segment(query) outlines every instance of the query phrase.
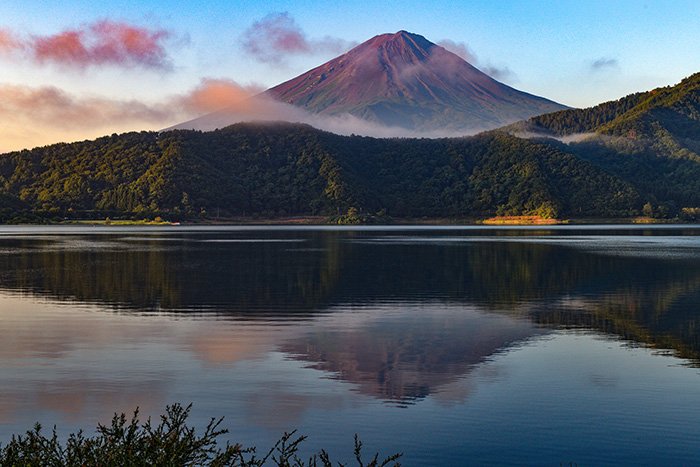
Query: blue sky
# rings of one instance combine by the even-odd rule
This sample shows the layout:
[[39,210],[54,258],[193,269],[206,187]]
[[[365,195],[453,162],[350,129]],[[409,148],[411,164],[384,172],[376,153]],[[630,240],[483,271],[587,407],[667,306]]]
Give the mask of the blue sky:
[[[263,61],[245,49],[244,42],[254,24],[286,13],[287,22],[312,46],[332,39],[344,44],[359,43],[377,34],[404,29],[422,35],[434,42],[446,39],[466,45],[476,59],[475,66],[500,71],[499,78],[513,87],[572,106],[589,106],[641,90],[673,84],[700,69],[700,1],[533,1],[386,1],[378,2],[356,1],[337,2],[317,1],[204,1],[180,2],[157,0],[95,2],[82,0],[68,2],[3,0],[0,4],[0,98],[50,87],[79,102],[124,102],[166,105],[178,96],[186,96],[208,79],[228,80],[244,87],[263,88],[287,80],[337,55],[335,49],[284,53],[275,61]],[[91,56],[83,61],[66,63],[57,55],[39,58],[38,38],[49,38],[67,31],[94,31],[101,20],[131,26],[155,33],[163,60],[153,65],[155,58],[127,56],[112,60]],[[155,128],[169,123],[152,114],[142,120],[116,117],[112,126],[108,116],[85,135],[139,128]],[[0,128],[0,140],[17,141],[0,146],[0,150],[34,143],[45,144],[59,132],[19,131],[4,135]],[[1,54],[3,36],[30,45]],[[18,115],[15,127],[26,125]],[[42,109],[33,109],[34,116]]]

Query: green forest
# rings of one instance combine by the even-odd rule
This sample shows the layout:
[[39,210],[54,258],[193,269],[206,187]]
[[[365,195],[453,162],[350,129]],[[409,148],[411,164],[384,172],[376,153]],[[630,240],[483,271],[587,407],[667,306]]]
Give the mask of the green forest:
[[[588,109],[574,109],[557,112],[472,137],[436,139],[380,139],[357,136],[340,136],[300,124],[280,123],[238,124],[211,132],[184,130],[115,134],[90,141],[54,145],[0,155],[0,222],[115,218],[143,219],[160,216],[169,220],[316,215],[347,222],[427,217],[476,218],[498,215],[536,215],[546,218],[628,217],[639,215],[696,220],[700,209],[700,76],[695,74],[675,86],[632,95]],[[581,133],[586,136],[567,143],[556,137]],[[540,135],[535,138],[518,137],[522,131]]]
[[241,216],[338,215],[350,213],[404,217],[457,217],[532,214],[548,217],[569,216],[629,216],[641,207],[640,195],[633,185],[610,175],[590,163],[545,144],[534,143],[499,132],[461,139],[378,139],[356,136],[345,137],[319,131],[305,125],[281,124],[240,124],[212,132],[183,131],[128,133],[80,143],[55,145],[0,156],[0,179],[2,211],[6,219],[21,212],[47,217],[161,216],[176,219]]

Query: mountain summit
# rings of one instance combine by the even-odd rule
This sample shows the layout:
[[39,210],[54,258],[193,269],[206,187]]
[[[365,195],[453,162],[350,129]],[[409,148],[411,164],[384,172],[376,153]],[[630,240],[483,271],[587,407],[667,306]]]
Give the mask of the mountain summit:
[[225,127],[237,122],[281,120],[308,123],[315,127],[341,134],[356,133],[373,136],[447,136],[462,135],[496,128],[543,114],[567,108],[561,104],[517,90],[495,80],[453,53],[417,34],[401,31],[394,34],[379,35],[361,44],[344,54],[297,77],[276,86],[241,103],[169,128],[208,130]]
[[453,53],[419,35],[403,31],[392,34],[378,35],[336,58],[284,83],[267,90],[265,94],[277,100],[323,115],[339,115],[348,113],[357,117],[390,126],[423,131],[445,130],[470,131],[495,128],[515,121],[566,108],[558,103],[514,89],[493,79]]

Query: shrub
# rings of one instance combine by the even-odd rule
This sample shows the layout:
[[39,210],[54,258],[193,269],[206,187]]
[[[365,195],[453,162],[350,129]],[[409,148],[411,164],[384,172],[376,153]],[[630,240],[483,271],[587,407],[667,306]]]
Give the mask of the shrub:
[[[311,456],[306,462],[298,457],[299,446],[306,440],[307,436],[296,436],[295,431],[284,433],[277,443],[259,458],[255,447],[244,448],[239,444],[217,445],[217,438],[229,431],[220,428],[223,418],[211,419],[201,436],[186,423],[191,409],[191,404],[184,407],[178,403],[167,407],[157,426],[152,425],[150,418],[144,423],[140,423],[138,408],[128,422],[125,414],[115,414],[109,426],[98,424],[95,437],[86,437],[82,430],[69,436],[64,445],[59,441],[55,427],[49,437],[43,434],[41,425],[37,424],[24,435],[13,435],[7,446],[0,446],[0,466],[201,466],[222,467],[226,466],[259,467],[266,465],[275,465],[279,467],[330,467],[334,464],[325,449]],[[366,463],[362,460],[362,443],[355,434],[355,459],[360,467],[398,466],[401,454],[395,454],[380,461],[378,453]]]

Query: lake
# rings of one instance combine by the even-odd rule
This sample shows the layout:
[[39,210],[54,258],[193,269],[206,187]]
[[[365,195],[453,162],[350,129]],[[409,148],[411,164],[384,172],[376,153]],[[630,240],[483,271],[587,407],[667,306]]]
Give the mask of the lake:
[[0,441],[29,428],[38,421],[62,435],[108,421],[116,410],[157,416],[172,402],[193,403],[191,422],[201,427],[212,417],[224,416],[230,439],[267,450],[285,430],[308,435],[304,453],[327,449],[337,458],[351,461],[354,433],[364,441],[366,454],[403,452],[402,465],[604,465],[608,464],[683,465],[700,463],[700,226],[413,227],[132,227],[0,227]]

